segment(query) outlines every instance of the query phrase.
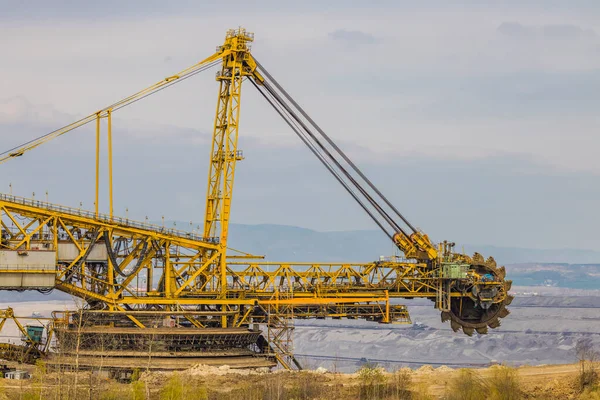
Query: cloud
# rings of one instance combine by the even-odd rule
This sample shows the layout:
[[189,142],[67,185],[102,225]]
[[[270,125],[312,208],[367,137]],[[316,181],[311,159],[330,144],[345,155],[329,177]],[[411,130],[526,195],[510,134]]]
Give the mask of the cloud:
[[[576,173],[557,174],[550,168],[537,164],[529,156],[492,155],[474,160],[446,159],[424,155],[400,155],[391,153],[385,157],[353,158],[364,172],[409,219],[437,239],[449,239],[464,243],[493,243],[499,246],[574,247],[597,247],[600,236],[596,228],[600,215],[594,212],[600,192],[595,175]],[[371,221],[309,152],[300,145],[276,149],[244,136],[245,160],[237,165],[232,214],[232,221],[239,223],[275,223],[301,226],[321,230],[376,229]],[[142,140],[119,134],[114,136],[114,171],[115,209],[116,215],[124,215],[126,207],[132,219],[143,220],[146,215],[152,220],[171,219],[199,222],[203,217],[207,167],[210,145],[209,141],[192,143],[163,137],[159,140]],[[0,192],[7,191],[10,182],[16,195],[28,196],[49,190],[49,201],[77,207],[81,200],[84,208],[92,208],[94,188],[94,127],[85,127],[84,131],[52,141],[17,159],[1,165]],[[106,152],[102,149],[101,210],[106,210],[105,160]],[[174,138],[186,135],[173,126],[171,131]],[[578,231],[578,235],[555,235],[558,226],[563,233]],[[28,132],[27,123],[20,127]],[[343,142],[339,144],[345,151],[347,147]],[[6,127],[0,123],[0,132]],[[11,127],[16,134],[22,132]]]
[[517,22],[503,22],[497,29],[497,31],[504,35],[512,37],[521,38],[529,38],[534,36],[535,32],[531,27],[527,27]]
[[596,34],[594,30],[585,28],[585,29],[575,25],[563,24],[565,25],[547,25],[542,27],[542,32],[545,37],[551,39],[572,39],[591,38],[595,38]]
[[577,25],[569,24],[551,24],[539,26],[528,25],[524,25],[518,22],[504,22],[498,26],[497,31],[503,35],[514,38],[522,39],[541,38],[551,40],[573,40],[594,38],[597,36],[594,30],[589,28],[584,28]]
[[[0,151],[20,145],[32,139],[48,133],[79,120],[82,116],[62,112],[50,105],[33,104],[26,98],[21,96],[7,99],[0,99],[0,140],[4,144]],[[176,126],[169,124],[152,123],[138,118],[127,118],[118,111],[113,114],[113,140],[132,145],[141,141],[156,143],[163,143],[167,141],[175,141],[190,145],[210,143],[211,133],[207,130],[202,130]],[[95,132],[95,123],[93,122],[67,133],[66,137],[86,135],[92,137]],[[106,132],[106,122],[102,119],[101,126],[101,133],[105,138]]]
[[338,41],[353,45],[366,44],[374,44],[379,41],[376,37],[371,34],[364,32],[356,30],[350,30],[340,29],[329,33],[329,37],[336,41]]
[[66,122],[73,118],[67,114],[60,112],[52,105],[32,105],[29,100],[22,96],[16,96],[5,99],[0,99],[0,123],[5,124],[13,124],[25,122],[34,125],[53,123],[57,124]]
[[[569,181],[551,181],[554,174],[600,173],[600,160],[595,153],[600,141],[595,132],[600,51],[588,28],[595,28],[593,11],[576,14],[574,5],[559,11],[540,5],[487,7],[430,6],[420,10],[390,1],[376,7],[361,1],[362,7],[324,5],[315,1],[299,10],[252,4],[252,12],[239,11],[235,18],[257,34],[252,52],[329,135],[387,191],[427,230],[459,229],[461,217],[516,214],[524,207],[534,213],[533,199],[563,209],[562,203],[599,198],[592,178],[566,195]],[[126,3],[132,12],[86,12],[94,22],[57,10],[55,2],[48,10],[29,5],[27,10],[0,15],[0,46],[4,50],[0,76],[1,97],[21,96],[36,104],[48,104],[73,115],[56,123],[18,102],[3,105],[0,132],[5,149],[90,113],[206,57],[223,39],[224,30],[232,25],[232,14],[215,7],[172,8],[176,15]],[[218,87],[212,70],[116,113],[113,138],[120,203],[143,215],[157,213],[185,220],[202,218],[208,148]],[[297,224],[326,230],[355,228],[365,221],[348,217],[356,211],[343,194],[327,197],[334,183],[251,86],[244,84],[239,143],[246,156],[237,172],[234,217],[237,222],[275,222]],[[93,193],[94,128],[92,123],[81,133],[68,134],[27,156],[2,166],[2,179],[19,185],[22,194],[51,189],[51,195],[76,205],[84,193]],[[492,185],[517,156],[528,160],[519,165],[525,172],[542,163],[546,181],[531,177],[520,185],[511,184],[522,176],[511,170],[499,186]],[[461,194],[437,189],[442,184],[462,185],[463,192],[497,193],[491,204],[460,198]],[[438,211],[441,201],[451,209],[453,221],[437,222],[430,210]],[[567,231],[578,231],[575,222],[587,221],[583,212],[595,216],[593,205],[565,224]],[[530,222],[524,241],[538,238],[534,222],[545,223],[542,218]],[[498,242],[514,238],[513,231],[503,225],[498,230]],[[47,160],[54,172],[40,174],[33,162]],[[37,119],[51,121],[47,126],[32,126]],[[533,187],[526,198],[510,199]],[[304,207],[327,211],[310,215]],[[190,198],[200,199],[193,209],[188,205]],[[67,190],[64,181],[81,183]],[[519,220],[510,215],[506,219],[519,227]],[[456,174],[439,175],[446,170],[461,170]],[[417,203],[431,198],[426,208]],[[393,43],[394,51],[380,44]],[[556,231],[546,226],[541,233]],[[472,174],[484,170],[476,180]],[[71,176],[82,171],[92,174]],[[197,40],[174,40],[189,37]]]

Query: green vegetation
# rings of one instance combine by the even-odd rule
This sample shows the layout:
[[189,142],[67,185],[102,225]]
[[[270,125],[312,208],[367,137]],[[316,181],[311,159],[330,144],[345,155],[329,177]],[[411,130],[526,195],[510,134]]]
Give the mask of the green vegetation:
[[[99,398],[101,400],[118,400],[131,398],[128,395],[126,388],[121,385],[114,383],[115,384],[108,385],[103,389]],[[67,398],[65,397],[59,397],[62,398]]]
[[161,388],[159,398],[161,400],[178,400],[182,399],[191,400],[208,400],[207,389],[188,380],[184,380],[179,373],[173,373],[171,377],[163,387]]
[[578,398],[580,400],[600,400],[600,387],[597,386],[592,388],[587,388],[582,392]]
[[138,380],[136,380],[131,382],[131,396],[132,400],[145,400],[147,396],[146,387],[145,383]]
[[358,399],[363,400],[428,400],[432,399],[429,393],[428,386],[424,383],[413,383],[410,370],[402,369],[397,371],[392,374],[386,374],[384,370],[375,366],[367,365],[362,368],[358,371],[359,387]]
[[386,384],[386,378],[384,374],[384,370],[375,366],[367,365],[360,369],[358,373],[360,384],[360,393],[359,395],[361,400],[377,400],[382,399],[387,389]]

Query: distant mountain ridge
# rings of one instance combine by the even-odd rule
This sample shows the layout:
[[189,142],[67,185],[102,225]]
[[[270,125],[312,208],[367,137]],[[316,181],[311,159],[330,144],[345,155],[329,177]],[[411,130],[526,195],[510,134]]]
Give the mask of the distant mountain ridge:
[[[271,224],[230,224],[229,246],[236,249],[258,255],[265,255],[270,261],[295,261],[299,262],[316,261],[338,262],[342,261],[353,262],[367,262],[376,260],[381,256],[389,256],[395,252],[395,247],[385,235],[376,230],[333,231],[327,232],[316,231],[311,229],[292,226]],[[492,255],[499,264],[538,263],[600,264],[600,251],[577,249],[536,249],[512,247],[502,247],[491,245],[457,244],[457,250],[471,254],[476,251],[487,257]],[[176,221],[177,228],[189,226],[189,223]],[[166,225],[173,226],[173,221],[168,221]]]

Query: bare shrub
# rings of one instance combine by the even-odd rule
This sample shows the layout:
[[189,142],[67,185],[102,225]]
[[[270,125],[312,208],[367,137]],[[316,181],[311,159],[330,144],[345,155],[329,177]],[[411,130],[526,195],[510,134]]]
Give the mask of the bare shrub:
[[134,368],[132,371],[131,377],[131,381],[134,382],[139,380],[141,376],[141,372],[140,368]]
[[578,378],[579,389],[583,392],[587,388],[589,388],[596,384],[598,377],[595,364],[599,357],[598,353],[590,338],[584,338],[577,341],[575,348],[576,355],[579,362],[580,368]]
[[173,373],[165,385],[161,389],[159,395],[159,400],[178,400],[182,399],[191,400],[207,400],[208,396],[206,388],[193,381],[182,379],[181,375],[177,373]]
[[35,397],[39,400],[43,399],[46,391],[44,387],[45,379],[47,372],[47,368],[45,363],[41,359],[37,359],[35,365],[35,370],[33,374],[32,385],[33,389],[35,393]]
[[596,387],[597,388],[587,388],[582,392],[578,398],[578,400],[600,400],[600,388]]
[[232,399],[247,400],[263,400],[264,397],[265,387],[264,385],[252,384],[247,383],[238,388],[235,388],[230,391],[224,393],[222,392],[210,392],[210,400],[228,400]]
[[523,396],[520,387],[518,372],[515,368],[504,366],[496,366],[491,368],[491,376],[488,381],[489,399],[492,400],[520,400]]
[[98,398],[101,400],[117,400],[126,399],[130,398],[129,394],[122,385],[112,380],[109,384],[104,387],[100,394]]
[[311,400],[319,398],[328,398],[328,388],[323,385],[319,380],[317,375],[303,370],[294,376],[294,382],[291,388],[285,390],[285,398],[297,400]]
[[434,397],[429,393],[429,389],[428,385],[424,382],[422,382],[418,384],[412,389],[411,395],[412,396],[407,399],[414,400],[434,400]]
[[412,391],[412,381],[411,372],[403,369],[397,371],[393,374],[389,380],[388,385],[389,398],[395,400],[412,400],[415,396]]
[[167,382],[160,390],[160,400],[177,400],[183,398],[184,388],[184,383],[179,374],[174,373]]
[[460,369],[456,375],[450,382],[446,390],[446,394],[443,396],[444,400],[488,400],[487,392],[487,388],[482,378],[475,371],[468,369]]
[[146,398],[146,387],[144,382],[137,380],[135,380],[130,384],[131,388],[131,399],[134,400],[145,400]]
[[[208,399],[212,400],[228,400],[232,399],[241,400],[311,400],[324,399],[331,400],[348,398],[343,395],[340,385],[333,385],[329,384],[324,376],[307,371],[302,371],[294,373],[280,373],[269,375],[263,375],[258,379],[254,379],[247,381],[238,382],[234,387],[223,390],[210,390]],[[353,395],[352,399],[357,398]]]
[[385,386],[386,379],[383,368],[378,367],[374,365],[367,364],[358,371],[359,383],[359,396],[361,400],[377,400],[384,398],[386,390],[386,384]]

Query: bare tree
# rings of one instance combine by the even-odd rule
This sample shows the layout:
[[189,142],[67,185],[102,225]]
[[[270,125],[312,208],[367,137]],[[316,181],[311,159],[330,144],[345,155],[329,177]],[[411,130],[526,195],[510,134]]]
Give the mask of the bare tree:
[[75,364],[74,387],[74,392],[76,398],[77,396],[78,385],[79,367],[79,357],[81,342],[81,337],[83,321],[83,304],[79,304],[78,311],[77,332],[76,337],[75,360]]
[[44,390],[44,379],[47,373],[47,369],[46,365],[42,359],[37,359],[35,365],[34,385],[38,387],[37,388],[38,400],[43,400]]
[[598,378],[595,363],[598,359],[598,352],[594,346],[590,338],[582,338],[577,341],[575,348],[576,356],[580,364],[579,383],[580,391],[594,384]]

